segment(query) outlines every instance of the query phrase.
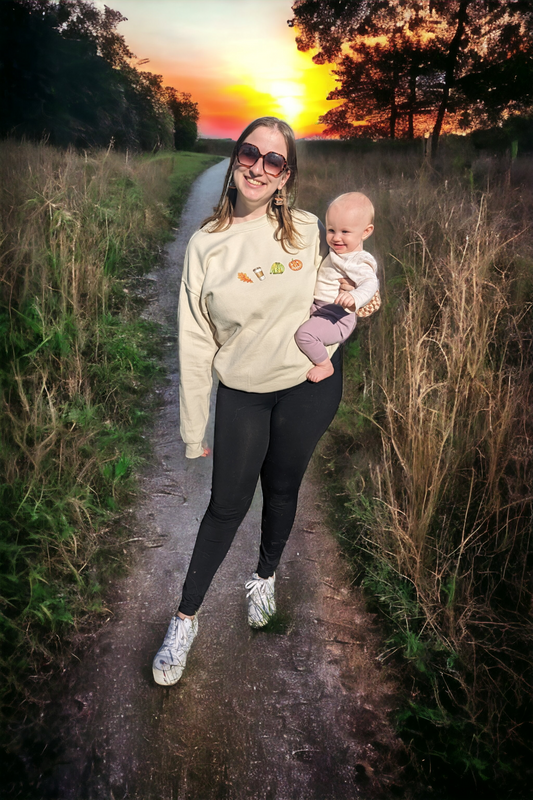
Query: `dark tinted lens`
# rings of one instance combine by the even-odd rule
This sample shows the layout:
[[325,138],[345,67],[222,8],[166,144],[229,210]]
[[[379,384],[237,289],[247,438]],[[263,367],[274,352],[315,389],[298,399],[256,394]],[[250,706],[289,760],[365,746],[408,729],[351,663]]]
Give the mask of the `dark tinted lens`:
[[253,166],[257,161],[260,156],[260,152],[256,146],[249,144],[244,144],[239,147],[237,157],[239,162],[242,166],[249,167]]
[[264,171],[276,177],[285,169],[286,162],[284,157],[274,152],[269,152],[264,157]]

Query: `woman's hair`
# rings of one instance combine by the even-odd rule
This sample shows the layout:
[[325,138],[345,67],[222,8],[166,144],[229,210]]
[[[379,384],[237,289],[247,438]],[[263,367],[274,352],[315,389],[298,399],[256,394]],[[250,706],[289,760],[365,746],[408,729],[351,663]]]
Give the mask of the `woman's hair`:
[[283,136],[287,147],[287,162],[290,173],[289,177],[282,189],[281,193],[285,201],[283,205],[276,205],[271,201],[266,212],[272,222],[276,224],[275,237],[281,244],[285,251],[289,252],[288,247],[299,249],[301,241],[293,220],[293,209],[296,197],[297,179],[297,161],[295,136],[291,127],[284,121],[274,117],[265,116],[255,120],[247,126],[238,139],[233,149],[228,169],[226,174],[220,199],[211,216],[204,220],[201,227],[208,227],[210,232],[217,232],[228,229],[232,222],[237,193],[236,189],[230,186],[234,166],[240,146],[253,131],[260,127],[265,127],[278,130]]

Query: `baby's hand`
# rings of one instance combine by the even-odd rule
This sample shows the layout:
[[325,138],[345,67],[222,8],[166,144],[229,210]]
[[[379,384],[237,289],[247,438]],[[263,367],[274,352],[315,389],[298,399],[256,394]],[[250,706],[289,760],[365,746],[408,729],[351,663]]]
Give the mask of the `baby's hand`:
[[340,291],[335,301],[335,303],[347,310],[353,312],[356,310],[356,306],[355,301],[351,293],[346,291]]

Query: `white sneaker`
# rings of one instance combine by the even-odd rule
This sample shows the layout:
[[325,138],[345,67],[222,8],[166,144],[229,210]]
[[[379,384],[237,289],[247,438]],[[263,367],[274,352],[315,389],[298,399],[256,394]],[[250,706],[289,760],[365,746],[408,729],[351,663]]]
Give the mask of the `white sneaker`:
[[264,627],[276,612],[275,593],[275,575],[265,579],[260,578],[255,572],[250,580],[244,585],[248,591],[247,595],[248,601],[248,622],[251,627],[256,628]]
[[160,685],[173,685],[180,679],[186,664],[187,655],[198,630],[197,615],[192,619],[182,619],[178,616],[172,617],[164,640],[153,661],[153,674],[155,682]]

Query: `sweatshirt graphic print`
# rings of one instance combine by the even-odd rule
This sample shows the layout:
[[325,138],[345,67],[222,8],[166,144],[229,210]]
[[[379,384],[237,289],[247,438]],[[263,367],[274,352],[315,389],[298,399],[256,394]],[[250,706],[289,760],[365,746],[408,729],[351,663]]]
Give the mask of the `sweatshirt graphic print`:
[[266,215],[256,220],[232,225],[227,230],[216,233],[200,230],[191,238],[186,254],[179,303],[180,413],[180,430],[190,458],[201,455],[208,414],[213,371],[224,384],[235,389],[254,392],[268,392],[288,388],[305,380],[310,364],[294,342],[294,332],[309,316],[318,268],[327,251],[323,227],[314,215],[296,211],[297,227],[303,246],[293,253],[286,253],[274,236],[274,227]]

